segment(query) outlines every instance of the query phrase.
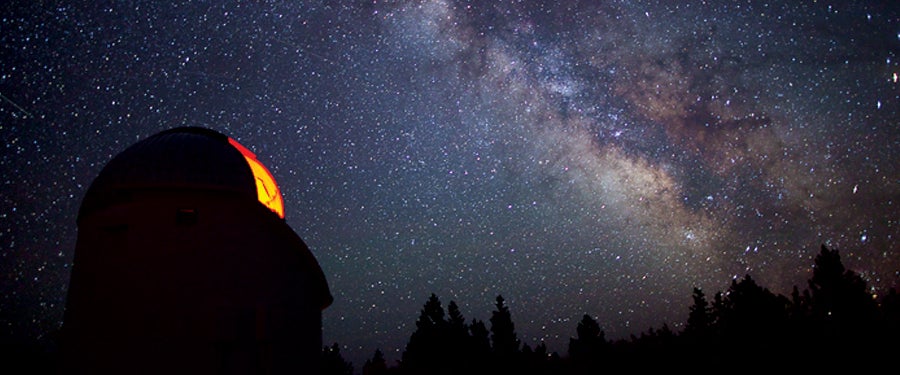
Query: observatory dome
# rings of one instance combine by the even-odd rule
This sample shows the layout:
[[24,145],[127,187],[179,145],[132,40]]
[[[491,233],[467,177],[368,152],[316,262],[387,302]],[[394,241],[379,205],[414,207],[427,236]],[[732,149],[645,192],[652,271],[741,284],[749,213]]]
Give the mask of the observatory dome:
[[79,219],[95,211],[130,199],[133,193],[151,190],[207,190],[231,193],[257,200],[279,216],[284,219],[283,199],[275,181],[270,172],[257,159],[253,153],[233,139],[213,130],[197,127],[181,127],[164,131],[136,143],[119,154],[106,164],[86,192],[79,214]]

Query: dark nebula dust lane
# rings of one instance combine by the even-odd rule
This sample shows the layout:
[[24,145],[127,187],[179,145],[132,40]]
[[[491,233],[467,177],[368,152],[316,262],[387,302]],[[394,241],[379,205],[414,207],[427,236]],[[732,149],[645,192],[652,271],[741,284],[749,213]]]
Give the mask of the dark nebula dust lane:
[[777,294],[804,287],[821,244],[839,249],[847,267],[861,273],[877,295],[900,282],[898,202],[900,195],[900,9],[888,2],[827,3],[700,1],[678,4],[662,1],[555,2],[423,1],[382,2],[121,2],[106,4],[10,2],[0,18],[0,122],[2,186],[0,204],[0,307],[4,336],[31,341],[60,326],[77,231],[75,216],[87,186],[113,156],[148,135],[177,126],[207,126],[247,144],[277,179],[285,199],[286,220],[307,243],[324,270],[336,302],[323,312],[325,342],[340,342],[345,356],[360,366],[378,347],[390,361],[399,358],[422,305],[433,292],[445,303],[456,300],[467,319],[488,319],[497,294],[505,297],[523,342],[562,352],[583,313],[595,316],[611,339],[667,324],[676,328],[685,322],[693,286],[712,294],[747,274]]

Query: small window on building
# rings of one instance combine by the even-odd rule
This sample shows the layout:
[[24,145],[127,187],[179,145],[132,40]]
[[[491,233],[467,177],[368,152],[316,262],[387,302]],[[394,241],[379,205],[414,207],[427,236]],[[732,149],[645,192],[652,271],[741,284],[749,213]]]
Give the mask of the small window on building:
[[176,224],[180,226],[189,226],[194,225],[198,222],[198,218],[197,211],[192,208],[179,208],[176,213]]

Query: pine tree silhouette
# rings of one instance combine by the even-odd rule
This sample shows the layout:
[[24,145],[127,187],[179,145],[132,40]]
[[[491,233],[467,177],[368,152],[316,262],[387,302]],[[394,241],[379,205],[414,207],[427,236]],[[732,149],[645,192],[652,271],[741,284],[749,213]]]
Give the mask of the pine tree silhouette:
[[495,359],[501,368],[510,366],[517,360],[520,352],[520,342],[517,336],[510,312],[507,306],[505,306],[503,297],[499,294],[496,299],[496,310],[492,312],[490,320],[491,324],[491,334],[492,350]]
[[435,373],[448,366],[446,355],[448,343],[447,337],[448,323],[444,318],[445,314],[440,301],[436,294],[432,293],[420,312],[420,316],[416,322],[417,329],[411,336],[405,350],[402,355],[402,366],[407,370],[417,373]]
[[770,347],[776,344],[783,345],[787,324],[787,309],[789,302],[786,297],[773,294],[769,290],[758,285],[750,275],[746,275],[740,282],[733,280],[725,299],[727,307],[723,310],[718,311],[718,323],[724,340],[731,344],[743,347],[747,350],[758,350],[764,346]]
[[[842,266],[838,252],[822,246],[822,251],[816,258],[808,289],[802,291],[795,286],[788,297],[773,293],[759,284],[748,274],[741,279],[733,279],[727,291],[716,293],[710,304],[701,288],[694,288],[686,324],[682,332],[674,332],[666,322],[626,339],[607,341],[599,323],[585,313],[576,328],[576,338],[570,338],[567,359],[562,361],[556,353],[549,354],[544,342],[533,348],[518,339],[509,309],[501,295],[497,295],[489,330],[483,321],[474,318],[467,324],[455,301],[449,303],[446,316],[437,295],[432,294],[421,311],[399,367],[400,373],[421,374],[515,373],[520,374],[594,374],[623,366],[639,366],[642,370],[695,371],[702,367],[725,368],[739,364],[742,371],[833,370],[832,363],[834,359],[859,361],[879,358],[874,354],[893,355],[900,347],[894,341],[900,333],[900,296],[894,288],[879,299],[875,299],[862,276]],[[325,349],[327,373],[345,373],[350,365],[342,360],[336,344]],[[363,366],[364,375],[376,375],[392,371],[384,363],[383,353],[376,351],[375,356]]]
[[469,325],[471,354],[472,358],[472,367],[478,369],[484,369],[488,366],[491,355],[490,333],[483,321],[479,320],[473,318],[472,323]]
[[706,298],[702,290],[694,287],[692,297],[693,303],[689,309],[689,313],[686,325],[682,334],[685,342],[694,345],[709,345],[712,338],[712,326],[714,319],[712,315],[713,310]]
[[867,292],[868,287],[865,281],[856,273],[845,269],[841,261],[839,251],[829,249],[822,244],[820,253],[816,256],[812,278],[808,281],[810,293],[810,313],[813,329],[818,332],[816,340],[820,349],[825,347],[836,350],[852,350],[861,351],[863,346],[875,340],[876,328],[875,324],[878,320],[877,305],[871,294]]
[[472,345],[470,345],[471,337],[464,318],[455,301],[451,301],[448,305],[448,316],[446,334],[444,338],[446,342],[446,352],[445,354],[448,367],[451,371],[460,373],[474,366],[473,363],[475,353]]
[[532,374],[537,375],[552,375],[560,374],[560,368],[555,367],[556,363],[552,362],[545,343],[542,340],[533,350],[527,343],[522,345],[521,353],[519,363],[514,367],[519,369],[518,373],[528,375]]
[[333,343],[333,345],[323,347],[323,352],[321,374],[324,375],[354,375],[354,370],[352,364],[344,360],[344,359],[340,353],[340,349],[337,343]]
[[450,301],[448,308],[448,322],[451,329],[458,330],[464,332],[466,331],[465,320],[458,307],[455,301]]
[[376,349],[374,353],[372,358],[367,360],[364,364],[362,370],[362,375],[383,375],[388,373],[388,367],[386,361],[382,352],[380,349]]
[[568,352],[569,356],[576,360],[587,360],[600,355],[604,347],[607,343],[605,337],[605,333],[600,327],[596,320],[586,314],[582,316],[582,320],[578,323],[576,330],[577,338],[570,338]]
[[569,342],[568,353],[575,370],[580,373],[594,373],[598,371],[602,360],[608,345],[605,337],[605,333],[600,327],[597,321],[585,313],[576,328],[577,338],[570,338]]
[[898,337],[900,334],[900,293],[897,292],[897,288],[891,288],[887,295],[881,298],[881,310],[882,320],[884,323],[884,331],[882,337]]

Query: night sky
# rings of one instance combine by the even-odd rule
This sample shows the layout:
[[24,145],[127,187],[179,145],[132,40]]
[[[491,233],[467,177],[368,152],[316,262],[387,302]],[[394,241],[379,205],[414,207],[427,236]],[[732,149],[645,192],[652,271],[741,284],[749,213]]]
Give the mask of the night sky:
[[325,272],[336,302],[323,312],[323,342],[342,344],[342,354],[358,368],[380,347],[391,365],[401,354],[424,302],[434,292],[445,304],[456,300],[467,319],[488,320],[497,294],[506,298],[521,341],[563,353],[583,313],[595,317],[612,340],[666,324],[677,331],[686,320],[694,286],[711,296],[747,274],[773,292],[788,295],[795,284],[803,291],[821,244],[840,250],[844,265],[862,274],[876,295],[900,283],[900,81],[900,4],[895,2],[691,1],[676,6],[667,1],[472,1],[39,2],[15,0],[0,6],[0,184],[0,321],[3,335],[14,341],[35,340],[60,327],[77,234],[76,213],[88,185],[112,157],[139,140],[176,126],[205,126],[229,135],[254,151],[275,176],[284,194],[287,221],[309,246]]

